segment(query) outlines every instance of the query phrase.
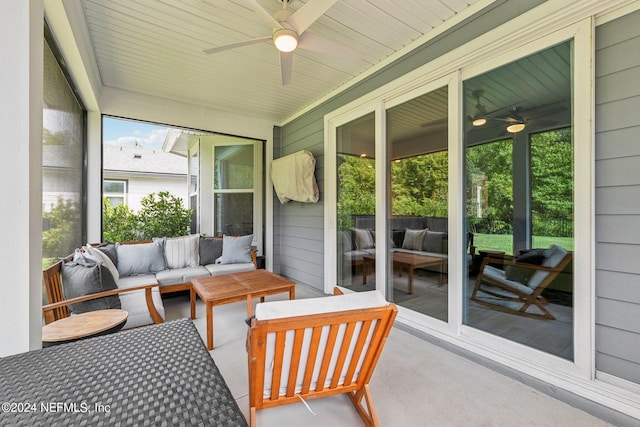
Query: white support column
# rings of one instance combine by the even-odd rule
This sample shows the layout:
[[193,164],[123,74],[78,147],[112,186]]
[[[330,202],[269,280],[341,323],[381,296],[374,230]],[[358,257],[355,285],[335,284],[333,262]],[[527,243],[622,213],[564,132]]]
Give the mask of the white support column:
[[102,130],[102,118],[100,113],[96,111],[87,111],[87,155],[88,159],[87,174],[87,237],[89,242],[98,242],[102,241],[102,144],[101,138]]
[[2,148],[3,154],[0,158],[0,189],[4,205],[0,212],[0,235],[3,243],[0,247],[0,268],[3,272],[0,284],[0,299],[2,306],[0,313],[0,357],[27,351],[41,346],[41,298],[42,293],[41,252],[42,218],[42,119],[43,97],[43,0],[4,0],[0,17],[0,49],[3,59],[0,69],[0,128],[2,132]]

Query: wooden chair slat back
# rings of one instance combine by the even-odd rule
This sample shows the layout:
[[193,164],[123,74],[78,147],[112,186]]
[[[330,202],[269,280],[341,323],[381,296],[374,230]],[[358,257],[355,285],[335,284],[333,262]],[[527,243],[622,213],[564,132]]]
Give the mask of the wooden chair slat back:
[[[254,319],[248,335],[250,382],[250,406],[259,409],[290,403],[308,395],[319,397],[358,390],[368,384],[394,320],[397,313],[396,305],[389,306],[261,321]],[[267,357],[271,345],[271,353]],[[288,382],[285,387],[283,380]]]
[[[61,275],[61,271],[62,261],[59,261],[43,271],[43,281],[49,304],[56,303],[64,300],[65,299],[62,286]],[[46,312],[44,314],[45,324],[70,316],[70,312],[67,306],[62,306]]]

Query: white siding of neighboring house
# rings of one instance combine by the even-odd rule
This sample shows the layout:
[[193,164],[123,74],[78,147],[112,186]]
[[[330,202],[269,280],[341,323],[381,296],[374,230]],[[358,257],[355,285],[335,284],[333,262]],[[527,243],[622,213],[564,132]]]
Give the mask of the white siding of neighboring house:
[[123,147],[111,145],[103,145],[103,180],[127,180],[127,190],[126,201],[128,206],[136,212],[141,206],[140,202],[143,197],[153,192],[167,191],[176,196],[182,198],[184,207],[188,207],[187,164],[186,158],[170,153],[166,153],[159,149],[136,147]]

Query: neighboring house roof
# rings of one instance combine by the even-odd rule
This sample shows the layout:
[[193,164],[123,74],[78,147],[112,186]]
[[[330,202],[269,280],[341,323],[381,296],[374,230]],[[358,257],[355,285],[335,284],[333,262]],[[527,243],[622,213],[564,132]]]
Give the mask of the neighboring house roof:
[[119,172],[130,174],[131,173],[157,174],[186,175],[188,171],[188,164],[185,158],[175,154],[165,152],[160,149],[156,149],[143,147],[119,146],[108,144],[103,144],[103,168],[105,173],[116,174]]

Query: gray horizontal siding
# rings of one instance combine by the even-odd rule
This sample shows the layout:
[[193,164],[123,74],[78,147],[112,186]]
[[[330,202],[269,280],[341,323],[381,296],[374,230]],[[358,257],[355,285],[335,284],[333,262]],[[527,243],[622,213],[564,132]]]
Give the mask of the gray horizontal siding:
[[637,113],[640,109],[640,37],[638,30],[640,24],[640,13],[636,12],[596,28],[596,129],[595,162],[596,260],[596,369],[632,382],[640,383],[640,262],[640,153],[638,135],[640,131],[640,121]]
[[[481,12],[409,53],[402,58],[317,107],[282,127],[281,156],[287,155],[303,149],[311,151],[316,159],[316,178],[320,192],[320,200],[317,206],[318,220],[298,222],[292,219],[296,216],[305,217],[309,215],[310,206],[297,203],[289,203],[280,207],[281,220],[279,233],[282,239],[281,262],[283,275],[323,290],[324,272],[324,253],[317,248],[323,248],[324,242],[324,179],[324,115],[390,82],[506,22],[544,2],[543,0],[502,0],[494,3]],[[307,241],[308,245],[300,248],[300,241]]]

